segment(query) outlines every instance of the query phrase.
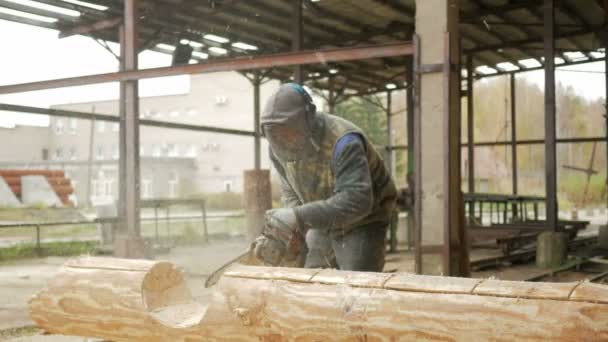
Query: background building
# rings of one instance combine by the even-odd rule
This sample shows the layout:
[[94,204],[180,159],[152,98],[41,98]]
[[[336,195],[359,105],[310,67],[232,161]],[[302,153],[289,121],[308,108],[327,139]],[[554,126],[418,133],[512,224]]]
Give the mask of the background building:
[[[48,127],[17,126],[0,130],[1,141],[12,141],[15,148],[3,149],[0,153],[1,168],[57,168],[65,170],[75,189],[75,201],[80,204],[89,197],[94,205],[112,202],[118,198],[119,123],[52,117]],[[141,173],[141,198],[180,197],[200,193],[231,191],[240,192],[243,186],[243,171],[253,167],[253,138],[210,133],[141,126],[140,133]],[[140,116],[144,119],[199,125],[210,125],[226,128],[253,130],[253,88],[249,80],[234,71],[190,76],[190,91],[178,95],[142,97],[140,103]],[[58,105],[52,108],[100,114],[118,115],[118,100],[100,102],[74,103]],[[269,82],[261,86],[261,104],[279,83]],[[262,159],[264,167],[268,167],[267,148],[264,144]]]

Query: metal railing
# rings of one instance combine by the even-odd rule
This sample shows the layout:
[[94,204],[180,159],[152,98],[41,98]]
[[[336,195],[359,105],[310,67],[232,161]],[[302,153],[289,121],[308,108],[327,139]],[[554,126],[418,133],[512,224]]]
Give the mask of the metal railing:
[[[159,221],[166,221],[167,236],[171,238],[171,222],[180,221],[188,221],[201,220],[203,229],[203,239],[205,243],[209,243],[209,235],[207,221],[210,218],[237,218],[244,217],[244,213],[240,212],[227,214],[208,214],[204,199],[148,199],[142,201],[142,208],[150,208],[154,209],[154,217],[140,217],[140,222],[154,222],[155,228],[154,238],[156,243],[160,243]],[[37,254],[41,256],[41,227],[52,227],[82,225],[111,224],[115,224],[119,222],[118,217],[103,217],[86,220],[66,220],[44,221],[24,221],[0,223],[0,229],[17,228],[34,228],[36,233],[35,248]],[[170,212],[170,208],[177,205],[184,205],[199,206],[201,211],[201,215],[185,215],[171,216]],[[160,209],[165,209],[165,214],[164,218],[157,214]]]

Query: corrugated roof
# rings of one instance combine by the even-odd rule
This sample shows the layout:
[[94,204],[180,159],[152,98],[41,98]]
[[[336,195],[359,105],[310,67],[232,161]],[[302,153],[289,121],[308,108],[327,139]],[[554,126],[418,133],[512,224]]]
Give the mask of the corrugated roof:
[[[183,38],[192,41],[197,54],[192,58],[202,60],[206,53],[212,58],[224,58],[231,55],[260,54],[289,51],[291,47],[292,13],[292,2],[288,0],[141,0],[140,43],[143,47],[167,53],[173,52],[157,46],[161,43],[174,46]],[[532,59],[542,64],[543,49],[542,1],[506,0],[461,0],[460,5],[462,54],[473,54],[475,67],[485,66],[477,74],[500,73],[526,68],[522,60]],[[390,42],[409,39],[414,31],[415,0],[304,0],[304,49]],[[607,0],[556,0],[557,48],[560,57],[568,64],[603,59],[603,54],[597,52],[607,39]],[[80,12],[77,16],[31,5],[34,0],[0,0],[0,9],[10,9],[12,13],[0,12],[0,18],[65,31],[87,24],[122,17],[123,0],[35,0],[35,2]],[[404,86],[405,58],[386,58],[379,60],[371,60],[305,67],[313,85],[325,88],[327,76],[333,75],[337,87],[345,86],[360,93],[383,89],[387,83],[394,83],[400,88]],[[116,27],[110,27],[87,34],[103,40],[117,41]],[[278,69],[271,72],[270,77],[286,80],[291,76],[291,69]],[[26,18],[16,15],[14,11],[26,12],[35,15],[56,19],[53,23],[39,18]],[[226,43],[204,37],[209,34],[226,38]],[[581,51],[583,55],[572,57],[569,51]],[[228,54],[223,54],[218,48],[229,50]]]

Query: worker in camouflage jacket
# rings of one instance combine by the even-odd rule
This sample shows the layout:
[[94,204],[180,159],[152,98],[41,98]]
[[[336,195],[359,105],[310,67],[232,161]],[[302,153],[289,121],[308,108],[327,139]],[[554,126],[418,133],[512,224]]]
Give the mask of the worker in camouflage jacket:
[[396,189],[393,181],[379,154],[359,128],[347,120],[317,111],[309,94],[299,84],[289,83],[281,86],[268,100],[261,118],[261,129],[270,146],[270,158],[280,178],[283,208],[271,210],[266,213],[266,222],[263,233],[254,243],[255,255],[264,262],[275,265],[300,258],[305,268],[338,268],[344,270],[367,271],[383,271],[386,229],[390,222],[396,199]]

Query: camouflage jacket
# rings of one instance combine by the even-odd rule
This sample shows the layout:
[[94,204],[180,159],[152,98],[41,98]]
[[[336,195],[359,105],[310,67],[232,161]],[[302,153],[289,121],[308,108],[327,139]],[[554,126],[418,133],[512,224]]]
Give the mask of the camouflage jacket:
[[[294,208],[299,221],[304,228],[329,229],[335,234],[343,234],[358,226],[366,225],[371,223],[388,224],[395,205],[396,189],[393,181],[380,155],[371,144],[360,129],[348,121],[338,117],[318,112],[316,115],[312,131],[312,138],[317,151],[309,156],[297,161],[281,161],[270,148],[271,159],[281,179],[282,201],[285,206]],[[334,156],[335,145],[341,138],[350,133],[355,133],[362,137],[346,144],[338,155]]]

